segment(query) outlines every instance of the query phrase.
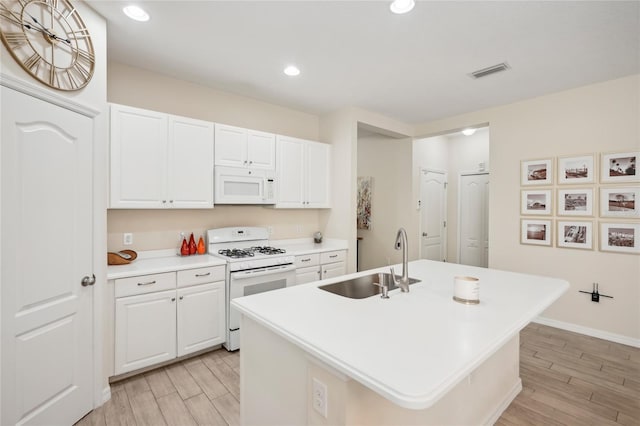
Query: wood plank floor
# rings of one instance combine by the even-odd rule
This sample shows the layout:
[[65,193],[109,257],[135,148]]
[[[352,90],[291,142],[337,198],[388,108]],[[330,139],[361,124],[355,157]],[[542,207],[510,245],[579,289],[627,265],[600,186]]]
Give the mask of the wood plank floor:
[[[640,425],[640,349],[533,323],[520,333],[520,374],[523,384],[523,390],[495,424],[500,426],[517,425]],[[239,425],[239,353],[229,353],[222,349],[201,356],[135,376],[112,385],[112,399],[76,423],[80,426],[143,425]]]

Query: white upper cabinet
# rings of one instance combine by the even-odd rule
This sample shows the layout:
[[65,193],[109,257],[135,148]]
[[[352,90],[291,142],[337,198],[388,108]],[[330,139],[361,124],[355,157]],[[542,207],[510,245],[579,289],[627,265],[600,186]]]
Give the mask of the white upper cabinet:
[[211,208],[213,204],[214,167],[213,163],[214,147],[213,143],[214,131],[214,123],[181,117],[169,116],[168,193],[169,204],[176,208]]
[[111,104],[111,208],[213,208],[213,140],[214,130],[213,123],[125,106]]
[[215,164],[220,166],[241,167],[248,167],[271,170],[275,170],[275,135],[273,134],[262,132],[226,125],[216,124],[215,129]]
[[161,208],[166,200],[167,156],[168,141],[167,132],[167,115],[151,111],[117,105],[111,105],[111,208]]
[[277,187],[278,185],[276,208],[330,208],[329,188],[330,170],[330,145],[284,136],[278,136],[276,148],[277,158]]

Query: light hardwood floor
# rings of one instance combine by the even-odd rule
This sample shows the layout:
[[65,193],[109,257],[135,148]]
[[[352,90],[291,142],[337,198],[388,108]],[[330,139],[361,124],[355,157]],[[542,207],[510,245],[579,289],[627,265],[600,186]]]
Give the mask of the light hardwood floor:
[[[582,335],[538,324],[531,323],[520,334],[520,374],[523,384],[523,390],[495,424],[500,426],[517,425],[640,425],[640,349]],[[239,425],[239,353],[229,353],[224,350],[217,350],[186,361],[135,376],[112,385],[112,398],[106,404],[90,413],[76,424],[80,426],[117,425]]]

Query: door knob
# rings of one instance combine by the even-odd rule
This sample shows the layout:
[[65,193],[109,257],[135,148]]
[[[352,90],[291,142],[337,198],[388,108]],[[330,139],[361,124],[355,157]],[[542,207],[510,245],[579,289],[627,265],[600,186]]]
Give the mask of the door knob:
[[428,236],[427,232],[423,232],[422,235],[423,237],[427,237]]
[[94,274],[93,273],[91,277],[87,276],[83,277],[81,281],[81,285],[85,287],[94,285],[96,281],[96,278]]

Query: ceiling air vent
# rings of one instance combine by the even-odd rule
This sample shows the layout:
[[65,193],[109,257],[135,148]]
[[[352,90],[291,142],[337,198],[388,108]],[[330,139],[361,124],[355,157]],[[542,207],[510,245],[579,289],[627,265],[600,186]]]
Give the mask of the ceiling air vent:
[[511,67],[505,62],[499,64],[488,67],[470,73],[469,76],[475,79],[485,77],[489,75],[508,70]]

